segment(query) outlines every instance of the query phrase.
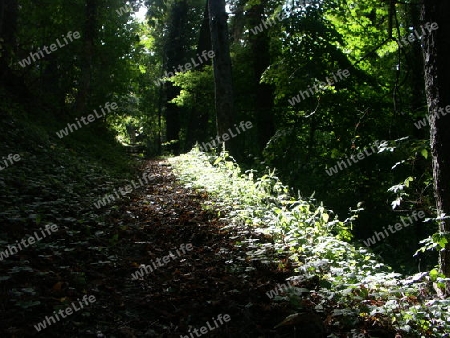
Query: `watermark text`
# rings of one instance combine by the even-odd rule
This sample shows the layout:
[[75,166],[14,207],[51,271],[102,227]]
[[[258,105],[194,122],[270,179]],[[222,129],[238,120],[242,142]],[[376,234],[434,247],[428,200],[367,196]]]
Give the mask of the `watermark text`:
[[403,227],[407,227],[413,224],[411,217],[416,221],[420,219],[425,217],[425,213],[422,211],[418,211],[420,212],[413,211],[412,215],[411,215],[407,217],[410,222],[411,223],[405,222],[406,217],[401,217],[401,222],[397,223],[393,226],[394,225],[388,225],[389,233],[385,226],[382,232],[374,232],[374,236],[370,237],[363,241],[366,246],[368,247],[376,243],[382,239],[384,239],[392,234],[396,233],[398,231],[402,230]]
[[[194,331],[189,333],[189,335],[180,335],[180,338],[191,338],[198,337],[216,329],[221,325],[223,325],[231,320],[231,317],[227,314],[221,315],[223,314],[219,314],[216,318],[212,317],[213,323],[214,323],[214,327],[210,325],[209,321],[206,322],[207,326],[203,326],[199,329],[194,328],[193,330]],[[194,335],[195,332],[195,337]]]
[[[83,302],[87,306],[96,301],[95,296],[91,295],[90,296],[84,295],[81,302],[79,298],[77,299],[78,303],[74,302],[68,307],[64,310],[60,309],[58,312],[54,311],[52,315],[46,316],[44,320],[35,325],[34,324],[35,329],[39,332],[44,329],[60,320],[60,317],[65,318],[70,315],[71,315],[75,312],[79,311],[84,308]],[[79,307],[76,306],[79,305]]]
[[[30,65],[34,62],[58,50],[58,47],[61,48],[67,45],[75,40],[80,38],[80,33],[77,31],[73,32],[69,31],[66,36],[62,35],[63,40],[65,44],[61,43],[60,38],[56,39],[56,43],[54,43],[49,46],[44,45],[41,50],[41,46],[35,53],[30,52],[29,56],[21,61],[19,61],[20,66],[24,68]],[[46,55],[43,55],[45,51]]]
[[313,86],[309,86],[307,90],[303,91],[299,91],[297,95],[287,100],[291,106],[294,106],[302,101],[306,100],[306,98],[310,98],[313,95],[325,90],[327,86],[332,86],[336,83],[340,81],[345,79],[350,76],[349,70],[345,69],[343,70],[339,69],[336,74],[332,73],[330,77],[326,77],[325,80],[326,82],[315,79],[315,83]]
[[137,280],[142,279],[145,275],[155,271],[158,267],[162,267],[170,262],[171,259],[174,260],[178,259],[182,254],[185,254],[193,249],[192,243],[186,244],[180,244],[180,251],[177,249],[175,250],[177,255],[176,257],[170,250],[168,255],[163,257],[162,259],[158,258],[156,260],[156,265],[154,260],[151,260],[151,265],[146,265],[142,264],[139,270],[133,273],[132,274],[132,280]]
[[[96,109],[93,110],[94,114],[90,114],[86,117],[82,116],[79,121],[77,117],[75,123],[67,123],[67,127],[66,127],[58,132],[56,132],[57,136],[61,139],[65,136],[67,136],[85,125],[87,125],[92,122],[103,117],[112,110],[114,111],[118,108],[117,103],[113,102],[111,103],[107,102],[104,108],[101,106],[99,106],[102,114],[99,114]],[[104,109],[106,107],[107,113]],[[80,123],[83,122],[83,125]]]
[[[16,162],[20,161],[21,159],[19,154],[9,154],[6,159],[3,155],[2,158],[2,160],[0,162],[0,171],[5,169],[12,165]],[[4,167],[2,165],[3,163]]]
[[20,242],[18,241],[13,245],[8,245],[7,249],[3,251],[0,251],[0,261],[12,255],[17,254],[21,250],[28,247],[45,238],[58,230],[58,227],[55,223],[50,225],[46,225],[44,229],[42,228],[39,229],[42,237],[39,236],[39,231],[35,231],[33,235],[27,238],[22,239]]
[[328,168],[330,169],[325,169],[326,173],[330,176],[337,173],[344,168],[346,169],[354,163],[358,163],[358,161],[362,160],[368,156],[372,155],[373,153],[377,153],[377,148],[378,148],[382,145],[388,144],[387,143],[387,141],[380,141],[382,142],[376,141],[375,140],[374,145],[371,146],[372,153],[370,153],[368,148],[366,148],[362,151],[359,152],[355,155],[350,155],[350,159],[346,154],[346,159],[341,160],[337,162],[337,164],[332,167]]
[[201,146],[199,147],[200,151],[207,151],[219,146],[220,144],[229,140],[235,137],[242,132],[243,132],[253,127],[252,123],[249,121],[245,122],[241,121],[238,127],[234,123],[235,131],[238,133],[236,134],[233,133],[231,128],[228,129],[228,132],[223,133],[221,136],[219,135],[215,138],[208,142],[203,142]]

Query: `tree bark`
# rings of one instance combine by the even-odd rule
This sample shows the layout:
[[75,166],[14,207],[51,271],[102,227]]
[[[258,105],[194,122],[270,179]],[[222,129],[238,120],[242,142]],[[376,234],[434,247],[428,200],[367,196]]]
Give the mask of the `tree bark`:
[[[423,24],[436,22],[439,28],[425,35],[423,52],[424,58],[424,75],[430,123],[430,136],[435,194],[438,217],[443,213],[450,216],[450,119],[445,109],[450,103],[450,65],[447,58],[450,54],[450,23],[447,18],[450,13],[450,1],[444,0],[424,0],[422,7],[422,18]],[[439,267],[446,277],[450,277],[450,243],[446,243],[446,247],[439,252]],[[450,231],[450,221],[446,219],[439,222],[439,234],[448,238]]]
[[[233,101],[232,78],[232,70],[230,53],[229,48],[228,30],[227,21],[228,16],[225,10],[225,0],[208,0],[211,38],[212,47],[215,54],[213,61],[215,88],[216,124],[218,136],[228,133],[228,129],[231,129],[233,125]],[[227,149],[233,154],[234,148],[235,141],[232,137],[227,143]]]
[[[201,106],[196,104],[191,110],[187,131],[187,137],[186,141],[188,150],[194,145],[196,141],[209,141],[208,136],[208,130],[209,112]],[[209,17],[208,2],[206,2],[203,17],[202,24],[200,30],[199,38],[196,52],[200,55],[204,50],[209,51],[211,50],[211,38],[209,26]],[[212,63],[211,59],[208,59],[197,67],[196,70],[200,71],[206,65],[211,65]]]
[[[273,106],[274,93],[271,85],[264,83],[260,83],[261,77],[264,72],[270,64],[270,45],[269,30],[266,29],[258,34],[250,34],[249,39],[251,49],[253,64],[254,85],[256,89],[255,104],[255,116],[256,120],[259,150],[262,153],[267,143],[275,132]],[[267,1],[263,1],[262,3],[255,5],[248,11],[250,27],[254,27],[260,24],[264,17],[264,11]]]
[[[183,0],[173,4],[169,20],[168,35],[165,46],[165,56],[166,60],[165,67],[168,73],[173,72],[176,67],[182,64],[186,53],[185,44],[186,38],[185,33],[187,21],[187,15],[189,8],[187,2]],[[172,82],[165,82],[164,87],[166,99],[165,108],[166,132],[166,140],[174,142],[168,145],[168,150],[175,155],[180,154],[180,134],[181,126],[180,117],[182,110],[176,104],[168,102],[179,95],[180,91],[179,87],[174,86]]]
[[82,36],[83,42],[83,53],[81,67],[81,76],[77,94],[75,110],[77,115],[81,115],[86,109],[88,103],[91,86],[92,67],[94,51],[95,41],[98,29],[97,24],[97,13],[98,5],[97,0],[86,0],[84,31]]

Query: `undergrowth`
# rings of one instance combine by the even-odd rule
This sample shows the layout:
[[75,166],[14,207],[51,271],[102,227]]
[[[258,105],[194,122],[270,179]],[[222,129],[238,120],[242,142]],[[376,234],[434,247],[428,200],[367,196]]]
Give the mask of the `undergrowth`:
[[[315,278],[320,280],[319,286],[307,294],[286,292],[280,296],[274,297],[275,301],[293,303],[301,311],[300,298],[307,298],[315,303],[315,312],[327,314],[327,324],[337,326],[350,334],[355,332],[352,328],[365,328],[366,337],[377,337],[370,328],[385,328],[398,333],[403,337],[450,337],[450,316],[448,312],[450,300],[439,299],[433,287],[439,287],[439,276],[433,273],[421,273],[411,276],[404,276],[395,272],[367,248],[350,243],[352,222],[357,216],[357,212],[342,222],[338,217],[311,198],[293,197],[286,186],[276,177],[274,171],[257,178],[252,169],[243,173],[233,159],[224,153],[217,157],[211,157],[194,149],[189,153],[170,160],[179,179],[187,186],[206,191],[215,198],[207,208],[216,209],[220,216],[225,216],[232,221],[243,221],[257,232],[261,232],[271,237],[278,251],[289,250],[294,275],[290,280]],[[264,243],[256,243],[263,249]],[[328,337],[338,337],[331,333]]]
[[[60,219],[77,217],[79,224],[84,219],[89,220],[93,219],[94,202],[117,186],[122,186],[135,177],[139,163],[129,158],[123,149],[107,131],[97,132],[92,128],[81,129],[62,139],[57,138],[55,131],[63,126],[53,121],[55,113],[35,100],[28,102],[21,102],[0,87],[0,157],[15,154],[20,155],[20,160],[0,172],[0,221],[7,230],[15,221],[19,233],[26,231],[26,224],[35,218],[42,222],[48,222]],[[7,231],[0,236],[0,242],[6,236],[12,234]]]

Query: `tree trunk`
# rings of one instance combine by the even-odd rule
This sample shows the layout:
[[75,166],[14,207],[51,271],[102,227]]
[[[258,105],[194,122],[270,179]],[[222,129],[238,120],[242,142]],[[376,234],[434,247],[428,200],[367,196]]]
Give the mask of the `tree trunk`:
[[[256,112],[255,116],[256,117],[259,151],[262,152],[270,139],[275,133],[273,109],[273,101],[274,95],[272,86],[265,83],[260,83],[261,77],[264,72],[270,64],[270,39],[268,34],[270,30],[266,29],[258,34],[250,34],[249,39],[251,49],[253,64],[254,88],[256,88],[255,106]],[[254,27],[260,24],[264,17],[264,10],[267,1],[253,6],[248,12],[250,27]]]
[[[435,196],[438,216],[443,213],[450,216],[450,116],[446,116],[446,106],[450,104],[450,65],[447,58],[450,54],[450,23],[447,17],[450,13],[450,0],[424,0],[422,8],[422,17],[423,23],[437,23],[439,28],[427,34],[424,39],[424,75],[430,123],[430,137],[431,145]],[[440,268],[447,278],[450,277],[450,243],[447,243],[445,248],[440,251],[439,260]],[[439,233],[448,238],[450,231],[450,220],[446,219],[439,222]]]
[[82,35],[83,43],[83,53],[81,65],[81,73],[80,84],[78,88],[78,93],[76,99],[76,105],[75,110],[77,115],[81,115],[86,109],[88,103],[91,87],[92,65],[94,52],[95,40],[98,31],[97,24],[97,9],[98,7],[97,0],[86,0],[85,15],[84,31]]
[[[165,46],[165,55],[166,59],[165,68],[168,73],[173,72],[176,67],[183,64],[183,60],[186,54],[186,35],[187,15],[189,8],[187,2],[183,0],[173,4],[169,20],[168,35]],[[169,151],[176,155],[180,154],[180,133],[181,127],[180,118],[182,110],[175,104],[168,102],[179,95],[180,91],[179,87],[174,86],[172,82],[165,82],[164,86],[166,99],[165,108],[166,130],[166,138],[168,142],[173,141],[168,147]]]
[[[215,54],[213,61],[215,88],[216,124],[218,136],[222,137],[223,134],[228,133],[228,129],[231,129],[233,125],[233,101],[231,57],[230,59],[228,32],[227,20],[228,16],[225,10],[225,0],[208,0],[211,38],[212,47]],[[235,141],[232,137],[227,144],[227,149],[233,154]]]
[[[209,112],[201,106],[196,104],[191,110],[187,131],[187,137],[186,141],[188,150],[194,145],[196,141],[209,141],[208,136],[208,130]],[[204,50],[209,51],[211,50],[211,39],[209,25],[209,19],[208,2],[206,2],[203,17],[202,25],[201,25],[197,49],[197,54],[201,54]],[[209,59],[197,67],[196,70],[200,71],[206,65],[211,65],[212,61]]]

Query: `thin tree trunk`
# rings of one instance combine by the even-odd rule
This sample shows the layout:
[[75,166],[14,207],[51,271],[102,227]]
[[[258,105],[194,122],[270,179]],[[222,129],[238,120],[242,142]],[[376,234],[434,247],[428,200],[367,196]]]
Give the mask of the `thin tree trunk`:
[[[158,95],[158,146],[157,153],[159,156],[162,155],[162,122],[163,102],[164,91],[162,85],[159,86]],[[163,72],[161,72],[161,77],[163,76]]]
[[[424,0],[422,8],[422,23],[438,23],[438,29],[426,34],[424,41],[424,75],[430,122],[430,132],[435,196],[438,216],[444,213],[449,217],[450,214],[450,115],[445,111],[446,106],[450,104],[450,65],[448,61],[450,54],[450,23],[447,18],[450,13],[450,0]],[[450,277],[450,242],[440,251],[439,262],[440,268],[446,277]],[[450,220],[446,219],[439,222],[439,233],[449,239],[450,227]]]
[[[222,137],[223,134],[228,133],[228,129],[231,129],[233,125],[233,101],[232,78],[232,73],[231,60],[229,48],[228,30],[227,21],[228,16],[225,10],[225,0],[208,0],[211,38],[212,47],[215,54],[213,61],[215,85],[216,124],[218,136]],[[233,154],[235,141],[231,139],[227,143],[228,150]]]

